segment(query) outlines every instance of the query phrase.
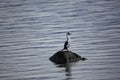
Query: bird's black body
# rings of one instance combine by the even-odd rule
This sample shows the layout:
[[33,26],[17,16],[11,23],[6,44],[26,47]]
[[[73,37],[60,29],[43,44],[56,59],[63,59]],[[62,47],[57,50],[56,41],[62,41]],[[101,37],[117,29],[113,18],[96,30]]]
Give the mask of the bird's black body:
[[66,40],[64,44],[64,48],[61,50],[67,50],[67,52],[70,45],[70,35],[69,31],[66,35],[67,40]]
[[65,41],[64,46],[64,50],[68,50],[67,44],[68,46],[68,41]]

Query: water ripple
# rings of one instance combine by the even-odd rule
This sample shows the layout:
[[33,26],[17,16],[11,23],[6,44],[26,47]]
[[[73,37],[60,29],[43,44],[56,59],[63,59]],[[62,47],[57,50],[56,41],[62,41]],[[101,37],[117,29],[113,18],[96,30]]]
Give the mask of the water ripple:
[[[74,0],[76,1],[68,0],[70,1],[64,0],[59,1],[55,0],[49,1],[51,0],[43,0],[45,1],[39,0],[5,0],[0,2],[0,58],[0,79],[5,80],[49,80],[77,80],[81,79],[86,80],[119,80],[120,71],[119,70],[120,62],[119,64],[120,58],[120,21],[120,9],[118,0],[103,0],[99,1],[93,0]],[[84,62],[78,62],[70,66],[71,73],[65,71],[67,70],[63,67],[57,67],[47,59],[59,50],[63,49],[64,42],[66,39],[65,35],[67,31],[72,33],[71,38],[71,45],[70,49],[80,55],[89,58]]]

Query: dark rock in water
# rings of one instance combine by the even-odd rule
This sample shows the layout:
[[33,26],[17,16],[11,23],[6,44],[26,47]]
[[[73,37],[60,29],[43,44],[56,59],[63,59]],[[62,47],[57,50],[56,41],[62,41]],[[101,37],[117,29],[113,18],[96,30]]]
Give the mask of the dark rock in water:
[[54,55],[49,58],[51,61],[57,64],[64,64],[68,62],[76,62],[80,60],[84,61],[85,60],[87,59],[85,58],[83,58],[77,54],[71,51],[58,51],[58,52],[54,54]]

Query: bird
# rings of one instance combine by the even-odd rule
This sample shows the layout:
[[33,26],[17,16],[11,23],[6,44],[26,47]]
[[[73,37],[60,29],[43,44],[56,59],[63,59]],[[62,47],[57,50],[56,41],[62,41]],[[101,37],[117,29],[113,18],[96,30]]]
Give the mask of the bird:
[[71,39],[70,38],[70,32],[67,32],[66,35],[67,40],[66,40],[64,44],[64,49],[63,47],[62,51],[69,51],[69,49],[68,49],[70,46]]

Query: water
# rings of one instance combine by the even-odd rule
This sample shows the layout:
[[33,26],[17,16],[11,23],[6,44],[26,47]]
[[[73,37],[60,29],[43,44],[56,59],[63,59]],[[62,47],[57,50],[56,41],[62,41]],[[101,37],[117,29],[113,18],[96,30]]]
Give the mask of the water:
[[[120,80],[120,5],[120,1],[118,0],[61,0],[1,0],[0,3],[0,80]],[[85,61],[80,61],[74,64],[70,65],[68,70],[64,67],[58,67],[48,60],[50,56],[51,56],[56,52],[62,49],[65,40],[65,36],[66,32],[72,32],[71,39],[71,46],[70,50],[84,57],[89,59]]]

